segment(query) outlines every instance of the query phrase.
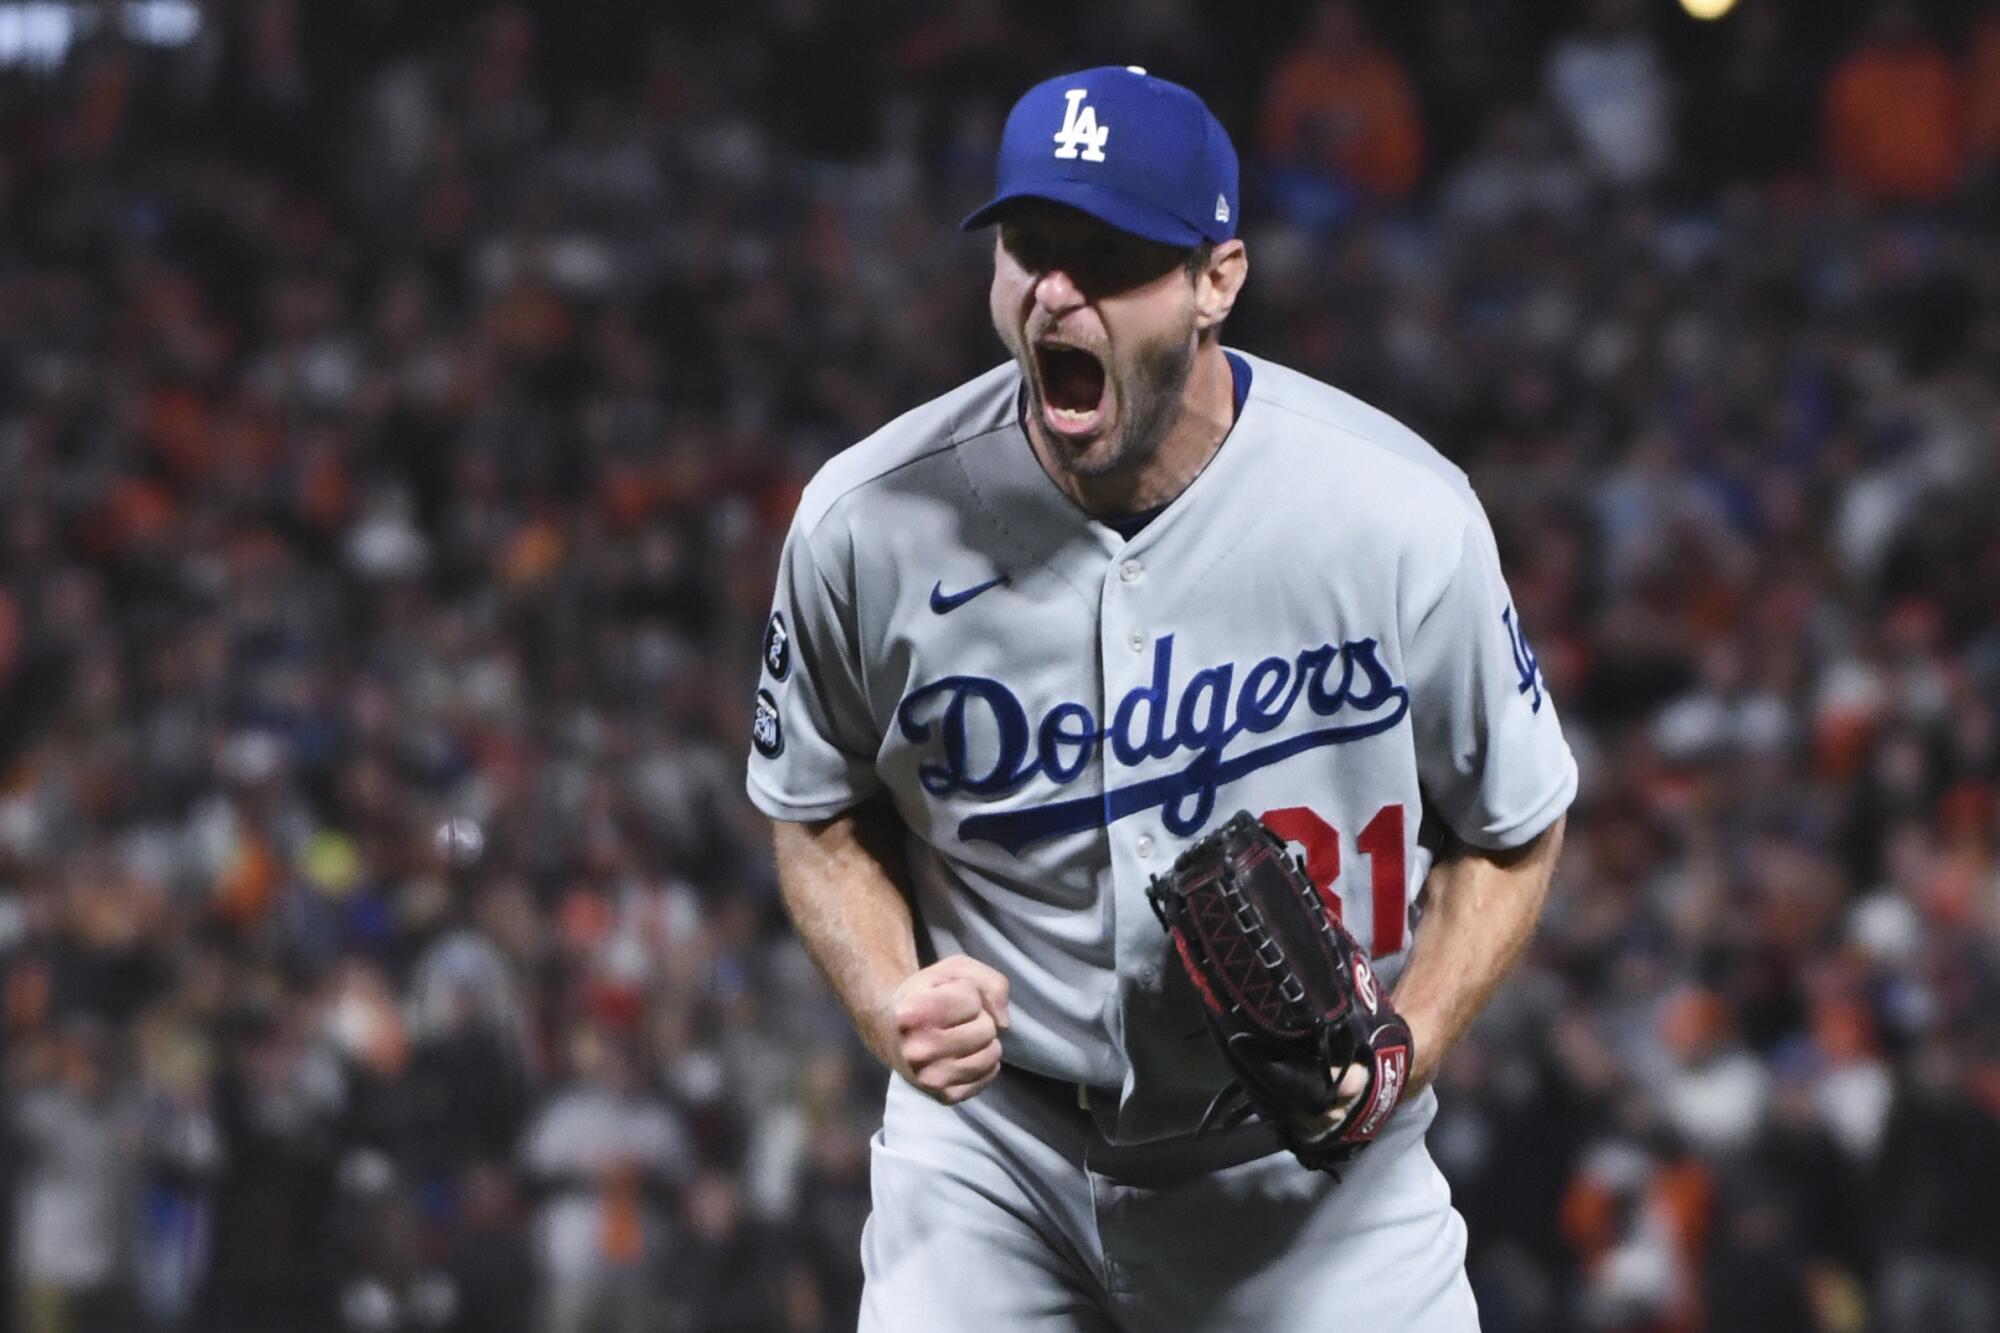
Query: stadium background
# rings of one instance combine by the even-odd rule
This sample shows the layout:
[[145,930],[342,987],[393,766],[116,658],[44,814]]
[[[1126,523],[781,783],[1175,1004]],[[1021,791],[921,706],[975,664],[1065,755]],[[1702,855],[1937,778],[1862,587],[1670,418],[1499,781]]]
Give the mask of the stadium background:
[[1565,861],[1533,955],[1450,1065],[1433,1147],[1472,1226],[1471,1266],[1491,1331],[2000,1329],[2000,490],[1998,486],[2000,6],[1748,1],[1707,25],[1665,2],[1339,4],[775,1],[497,4],[473,0],[0,5],[0,1197],[5,1316],[23,1333],[851,1329],[869,1135],[883,1084],[781,920],[761,824],[739,794],[753,674],[777,545],[803,481],[828,454],[999,357],[984,315],[985,245],[953,224],[986,187],[999,117],[1031,80],[1092,61],[1139,62],[1206,93],[1243,146],[1253,277],[1229,336],[1404,415],[1474,475],[1585,774]]

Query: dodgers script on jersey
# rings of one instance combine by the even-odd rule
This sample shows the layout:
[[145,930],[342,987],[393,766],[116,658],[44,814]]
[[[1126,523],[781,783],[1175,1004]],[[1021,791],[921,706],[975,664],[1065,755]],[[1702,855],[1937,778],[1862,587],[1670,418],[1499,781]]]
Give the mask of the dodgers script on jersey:
[[968,953],[1011,978],[1013,1018],[1004,1058],[1032,1071],[1118,1093],[1110,1138],[1133,1143],[1191,1132],[1226,1075],[1144,894],[1149,878],[1206,829],[1245,808],[1297,843],[1315,880],[1337,892],[1345,922],[1392,981],[1411,936],[1410,906],[1428,868],[1426,820],[1486,849],[1522,845],[1553,823],[1575,795],[1577,772],[1501,573],[1490,527],[1462,473],[1406,428],[1345,394],[1273,363],[1233,352],[1251,371],[1249,395],[1222,449],[1189,488],[1130,541],[1080,511],[1042,471],[1019,424],[1020,375],[1011,362],[908,414],[830,462],[807,489],[787,541],[764,652],[748,786],[753,802],[774,819],[819,820],[886,792],[905,823],[920,927],[933,954]]

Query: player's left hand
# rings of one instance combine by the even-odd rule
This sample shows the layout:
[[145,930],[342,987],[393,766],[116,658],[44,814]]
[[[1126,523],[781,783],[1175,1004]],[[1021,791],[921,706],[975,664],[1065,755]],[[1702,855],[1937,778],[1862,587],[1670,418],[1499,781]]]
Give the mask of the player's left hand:
[[1152,880],[1148,895],[1172,939],[1173,951],[1202,1000],[1202,1012],[1236,1081],[1213,1101],[1202,1125],[1231,1126],[1254,1112],[1264,1118],[1303,1165],[1334,1173],[1379,1134],[1405,1092],[1414,1037],[1383,991],[1361,947],[1328,908],[1304,867],[1270,828],[1241,811],[1175,859],[1171,872]]

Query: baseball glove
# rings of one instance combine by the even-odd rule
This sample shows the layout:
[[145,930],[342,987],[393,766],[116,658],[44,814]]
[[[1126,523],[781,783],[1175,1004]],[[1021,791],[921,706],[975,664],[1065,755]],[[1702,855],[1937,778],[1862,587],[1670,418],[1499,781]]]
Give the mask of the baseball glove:
[[[1170,872],[1153,878],[1147,893],[1201,1002],[1210,1029],[1236,1078],[1210,1105],[1202,1126],[1232,1126],[1257,1112],[1304,1165],[1335,1174],[1381,1131],[1404,1090],[1414,1047],[1409,1027],[1386,1000],[1362,950],[1278,836],[1247,812],[1240,812],[1179,855]],[[1356,1062],[1367,1072],[1367,1085],[1340,1116],[1334,1116],[1342,1073]]]

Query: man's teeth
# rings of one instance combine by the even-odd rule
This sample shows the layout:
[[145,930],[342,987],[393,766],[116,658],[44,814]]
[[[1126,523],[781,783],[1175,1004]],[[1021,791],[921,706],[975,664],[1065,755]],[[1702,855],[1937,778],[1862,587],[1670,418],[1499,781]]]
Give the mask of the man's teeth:
[[1073,409],[1052,405],[1052,409],[1055,415],[1062,419],[1072,421],[1081,421],[1086,420],[1095,415],[1095,409]]

